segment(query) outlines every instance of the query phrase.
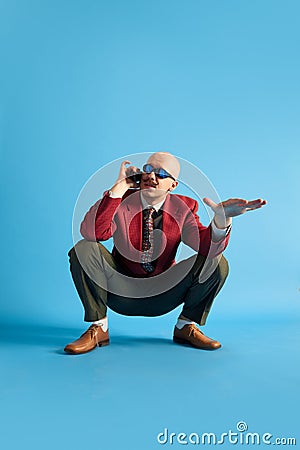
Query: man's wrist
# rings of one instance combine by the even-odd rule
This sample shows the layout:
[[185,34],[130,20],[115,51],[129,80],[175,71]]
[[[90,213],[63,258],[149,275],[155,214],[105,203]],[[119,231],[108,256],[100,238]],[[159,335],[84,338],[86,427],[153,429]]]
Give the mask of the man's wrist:
[[216,214],[215,215],[213,220],[215,225],[218,229],[222,229],[224,230],[231,226],[232,222],[232,219],[233,218],[224,216],[225,215],[220,216]]

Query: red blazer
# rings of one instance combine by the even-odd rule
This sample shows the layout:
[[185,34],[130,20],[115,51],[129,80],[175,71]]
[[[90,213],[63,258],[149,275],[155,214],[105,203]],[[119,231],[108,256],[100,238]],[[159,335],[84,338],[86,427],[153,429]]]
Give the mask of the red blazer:
[[104,194],[103,198],[95,203],[86,214],[80,228],[80,232],[85,239],[95,241],[105,241],[113,236],[114,246],[112,253],[117,263],[121,265],[125,273],[130,276],[139,277],[153,276],[163,272],[175,263],[175,257],[180,241],[189,246],[202,255],[211,258],[223,252],[228,243],[229,234],[222,241],[216,242],[211,241],[211,224],[207,227],[202,225],[197,214],[198,206],[197,201],[189,197],[175,194],[168,194],[162,208],[162,232],[158,232],[154,242],[154,250],[157,256],[155,270],[149,274],[145,273],[139,261],[142,250],[142,205],[140,197],[140,190],[129,189],[122,198],[110,198],[108,192]]

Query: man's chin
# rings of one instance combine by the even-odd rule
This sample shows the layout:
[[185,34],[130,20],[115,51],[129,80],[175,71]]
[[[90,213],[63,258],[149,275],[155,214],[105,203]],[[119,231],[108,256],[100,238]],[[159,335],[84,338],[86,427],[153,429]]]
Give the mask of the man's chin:
[[153,199],[154,198],[160,198],[168,193],[167,192],[167,191],[161,189],[153,188],[143,188],[142,190],[141,188],[142,194],[145,198],[146,197]]

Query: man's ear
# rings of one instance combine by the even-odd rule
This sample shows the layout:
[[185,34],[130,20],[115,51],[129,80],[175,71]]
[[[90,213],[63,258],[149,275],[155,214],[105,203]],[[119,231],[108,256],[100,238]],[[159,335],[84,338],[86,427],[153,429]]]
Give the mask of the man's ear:
[[168,191],[172,191],[173,190],[177,187],[178,183],[177,181],[173,181],[172,185],[171,186],[168,190]]

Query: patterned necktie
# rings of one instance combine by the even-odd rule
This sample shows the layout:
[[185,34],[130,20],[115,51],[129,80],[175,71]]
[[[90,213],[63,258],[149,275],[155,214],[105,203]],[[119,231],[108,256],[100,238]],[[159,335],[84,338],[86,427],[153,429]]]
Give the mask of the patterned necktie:
[[141,259],[141,265],[146,272],[150,273],[154,271],[154,267],[152,263],[153,247],[153,231],[154,225],[153,214],[155,210],[153,206],[145,211],[143,219],[143,234],[142,251],[143,251]]

